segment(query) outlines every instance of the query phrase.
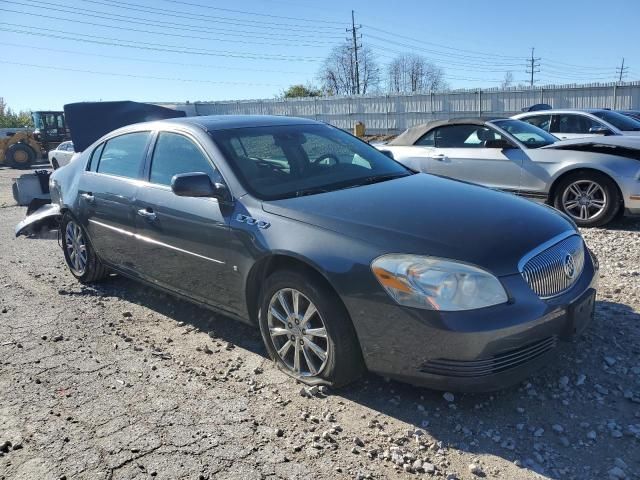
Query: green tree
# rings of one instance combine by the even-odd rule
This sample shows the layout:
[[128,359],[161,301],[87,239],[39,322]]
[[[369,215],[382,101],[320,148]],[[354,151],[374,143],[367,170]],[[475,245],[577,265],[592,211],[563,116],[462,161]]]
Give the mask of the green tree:
[[315,97],[322,96],[322,91],[312,86],[306,86],[301,84],[297,84],[291,86],[283,92],[282,96],[285,98]]
[[0,97],[0,128],[12,128],[33,127],[33,125],[30,112],[25,111],[15,112],[9,107],[7,105],[2,97]]

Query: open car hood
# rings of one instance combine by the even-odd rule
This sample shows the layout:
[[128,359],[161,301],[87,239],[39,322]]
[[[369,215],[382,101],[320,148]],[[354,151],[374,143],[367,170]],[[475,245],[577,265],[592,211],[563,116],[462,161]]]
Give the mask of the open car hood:
[[614,155],[636,160],[640,160],[640,136],[620,136],[593,137],[589,137],[559,141],[549,145],[540,148],[541,150],[546,149],[579,151],[609,155]]
[[155,105],[128,101],[112,101],[108,102],[83,102],[64,105],[65,119],[70,131],[75,151],[80,153],[105,134],[121,127],[137,123],[156,120],[185,117],[185,112]]

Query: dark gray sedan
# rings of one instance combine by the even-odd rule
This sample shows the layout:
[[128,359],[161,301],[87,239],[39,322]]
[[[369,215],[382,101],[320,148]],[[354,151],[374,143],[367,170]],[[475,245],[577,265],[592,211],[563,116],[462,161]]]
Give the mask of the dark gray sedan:
[[339,386],[355,380],[365,369],[409,382],[444,389],[496,389],[519,380],[548,362],[559,339],[568,339],[587,325],[593,316],[597,265],[572,221],[546,206],[482,187],[415,172],[341,130],[316,122],[297,118],[224,116],[187,118],[137,124],[111,132],[86,148],[81,156],[51,176],[52,208],[60,214],[64,256],[72,274],[82,282],[97,282],[112,270],[259,326],[269,354],[284,371],[302,382]]

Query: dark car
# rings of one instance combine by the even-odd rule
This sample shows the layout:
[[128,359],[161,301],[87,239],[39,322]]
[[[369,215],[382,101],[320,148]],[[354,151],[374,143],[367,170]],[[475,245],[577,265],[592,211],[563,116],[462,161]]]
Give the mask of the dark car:
[[563,214],[521,198],[473,185],[412,171],[357,138],[325,124],[299,118],[226,116],[187,118],[137,124],[111,132],[85,149],[81,156],[51,176],[52,203],[60,210],[64,256],[73,275],[83,282],[100,281],[110,270],[131,277],[260,327],[268,353],[285,372],[304,382],[344,386],[366,370],[438,389],[497,389],[519,380],[549,361],[558,340],[570,338],[588,324],[593,315],[597,267],[574,224]]

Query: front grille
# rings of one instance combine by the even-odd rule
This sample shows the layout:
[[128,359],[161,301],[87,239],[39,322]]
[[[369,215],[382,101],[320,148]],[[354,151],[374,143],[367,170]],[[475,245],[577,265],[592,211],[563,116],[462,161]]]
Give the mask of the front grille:
[[528,259],[521,267],[522,276],[536,294],[542,298],[548,298],[556,296],[564,292],[573,286],[579,278],[583,270],[584,264],[585,247],[582,238],[578,235],[572,235],[545,249]]
[[484,360],[464,361],[441,359],[428,360],[420,369],[422,372],[437,375],[452,377],[480,377],[500,373],[517,367],[535,359],[555,348],[557,340],[555,335],[528,345],[496,355],[489,359]]

